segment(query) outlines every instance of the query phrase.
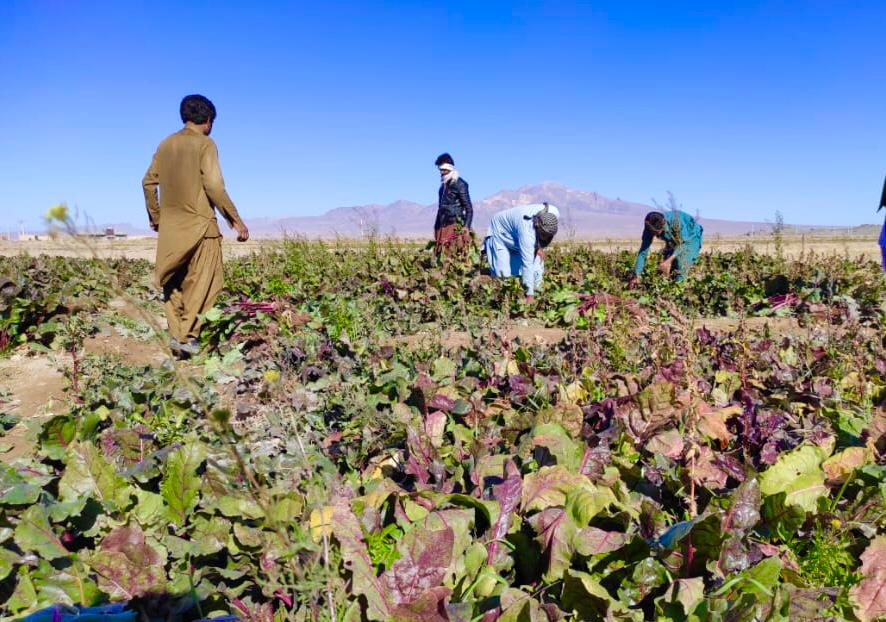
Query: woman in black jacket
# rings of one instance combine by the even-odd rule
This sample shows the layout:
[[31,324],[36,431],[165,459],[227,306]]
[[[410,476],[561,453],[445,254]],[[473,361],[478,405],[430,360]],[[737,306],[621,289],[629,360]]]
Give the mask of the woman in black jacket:
[[468,183],[462,178],[454,167],[454,161],[448,153],[443,153],[436,159],[435,164],[441,172],[441,184],[438,195],[438,210],[434,227],[435,235],[435,252],[438,256],[445,253],[448,258],[453,252],[461,252],[471,241],[470,229],[473,217],[473,209],[469,193]]

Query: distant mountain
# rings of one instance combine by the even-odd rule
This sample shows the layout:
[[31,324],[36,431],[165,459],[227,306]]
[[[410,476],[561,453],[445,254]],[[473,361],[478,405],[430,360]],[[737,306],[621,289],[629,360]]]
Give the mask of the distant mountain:
[[[577,239],[634,237],[640,235],[643,218],[651,208],[647,205],[606,197],[597,193],[572,189],[556,183],[547,183],[524,186],[516,190],[504,190],[481,200],[474,198],[474,228],[482,237],[493,214],[498,211],[519,205],[547,202],[558,207],[561,213],[560,237]],[[305,236],[310,238],[361,237],[374,233],[405,238],[419,237],[426,238],[431,237],[437,205],[424,205],[407,201],[398,201],[388,205],[369,205],[337,208],[316,216],[246,219],[251,233],[257,237],[278,237],[284,234]],[[738,235],[772,227],[764,223],[700,218],[707,234]]]

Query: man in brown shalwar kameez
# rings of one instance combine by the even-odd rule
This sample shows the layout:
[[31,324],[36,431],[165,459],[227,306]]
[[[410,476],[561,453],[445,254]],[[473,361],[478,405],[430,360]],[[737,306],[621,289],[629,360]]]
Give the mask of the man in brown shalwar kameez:
[[238,241],[245,242],[250,234],[226,191],[219,164],[216,144],[209,136],[217,112],[211,101],[201,95],[189,95],[181,101],[180,112],[185,128],[168,137],[159,145],[142,183],[151,227],[158,235],[155,281],[163,290],[172,351],[182,359],[198,351],[199,317],[211,308],[223,285],[222,238],[213,209],[218,209],[228,223],[236,232]]

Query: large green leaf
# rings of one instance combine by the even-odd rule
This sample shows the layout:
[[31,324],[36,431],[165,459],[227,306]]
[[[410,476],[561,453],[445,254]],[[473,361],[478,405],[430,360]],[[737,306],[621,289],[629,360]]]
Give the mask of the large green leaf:
[[166,462],[166,467],[160,490],[161,495],[166,503],[166,511],[168,519],[180,529],[184,527],[188,517],[197,505],[202,481],[196,472],[206,455],[203,445],[199,443],[187,443],[170,454]]
[[34,552],[46,559],[51,560],[67,556],[70,554],[52,528],[50,524],[47,510],[45,506],[38,504],[30,507],[18,517],[19,522],[15,529],[15,542],[22,550]]
[[588,573],[570,569],[564,576],[561,603],[565,610],[576,612],[578,620],[630,620],[638,622],[643,622],[643,611],[628,609],[625,605],[614,599],[598,580]]
[[7,601],[3,604],[5,609],[14,614],[18,614],[28,610],[33,610],[37,608],[37,594],[27,566],[21,566],[18,571],[16,579],[15,589]]
[[582,477],[580,485],[568,491],[566,502],[567,509],[578,526],[585,526],[598,514],[612,505],[618,504],[618,500],[610,488],[594,485],[586,478]]
[[21,561],[21,556],[13,551],[3,547],[0,547],[0,582],[11,574],[13,570]]
[[565,466],[559,465],[543,467],[538,471],[527,475],[523,478],[522,503],[524,511],[541,510],[556,506],[563,506],[566,501],[566,495],[571,491],[582,486],[587,480],[586,476],[570,472]]
[[37,501],[43,488],[51,479],[38,475],[32,475],[29,470],[24,469],[20,470],[10,465],[0,464],[0,505],[30,505]]
[[136,490],[136,503],[131,514],[143,528],[154,526],[166,521],[166,510],[163,497],[159,494],[138,488]]
[[81,561],[76,561],[62,569],[55,568],[47,562],[41,560],[37,569],[32,571],[32,578],[36,587],[40,603],[44,605],[60,604],[90,606],[96,604],[101,598],[101,593],[96,584],[89,576],[88,570]]
[[[656,606],[660,613],[667,612],[672,619],[682,619],[691,614],[704,598],[704,579],[700,577],[685,579],[675,579],[664,595],[656,599]],[[673,612],[672,606],[680,606],[680,613]]]
[[621,582],[618,591],[620,600],[631,606],[636,606],[642,601],[653,591],[665,584],[668,580],[668,573],[664,566],[656,558],[648,557],[634,565],[631,580]]
[[779,457],[774,465],[760,475],[760,489],[763,494],[768,496],[785,493],[785,505],[800,507],[808,512],[815,512],[817,499],[828,494],[828,489],[825,484],[825,474],[820,466],[830,453],[827,449],[812,445],[805,445]]
[[563,466],[572,471],[577,471],[584,449],[577,444],[560,424],[554,423],[544,423],[535,427],[530,433],[529,437],[533,447],[545,447],[550,454],[556,458],[557,464]]
[[546,622],[550,619],[541,608],[539,601],[527,593],[517,589],[509,588],[504,591],[500,598],[502,613],[496,622]]
[[223,515],[230,518],[243,519],[258,519],[264,517],[264,513],[257,502],[244,493],[239,495],[222,495],[215,499],[206,499],[202,502],[201,507],[207,510],[216,510]]
[[745,583],[744,588],[745,592],[753,594],[762,601],[771,598],[773,591],[779,580],[782,564],[780,558],[774,556],[765,559],[742,573],[745,579]]
[[220,517],[213,517],[209,519],[199,516],[193,521],[194,529],[191,535],[191,540],[194,554],[199,555],[209,555],[220,551],[225,547],[232,532],[232,525],[230,521]]
[[112,465],[107,462],[96,447],[86,442],[78,442],[70,445],[65,454],[66,469],[59,483],[59,496],[62,501],[71,502],[77,501],[84,496],[92,496],[109,512],[119,512],[129,505],[133,489],[127,485],[126,481],[117,475]]

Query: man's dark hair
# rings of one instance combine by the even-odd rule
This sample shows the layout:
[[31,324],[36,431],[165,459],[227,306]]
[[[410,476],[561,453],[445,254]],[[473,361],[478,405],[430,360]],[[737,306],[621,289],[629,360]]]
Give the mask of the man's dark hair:
[[198,125],[204,124],[208,121],[214,121],[216,117],[216,109],[212,102],[207,98],[201,95],[193,94],[183,98],[180,107],[180,113],[182,121],[186,123],[191,122]]
[[435,166],[439,167],[443,164],[448,164],[454,166],[454,161],[452,157],[449,153],[443,153],[437,157],[435,162]]
[[654,234],[659,235],[663,233],[665,229],[665,220],[664,215],[660,212],[650,212],[646,215],[644,223],[645,228]]

